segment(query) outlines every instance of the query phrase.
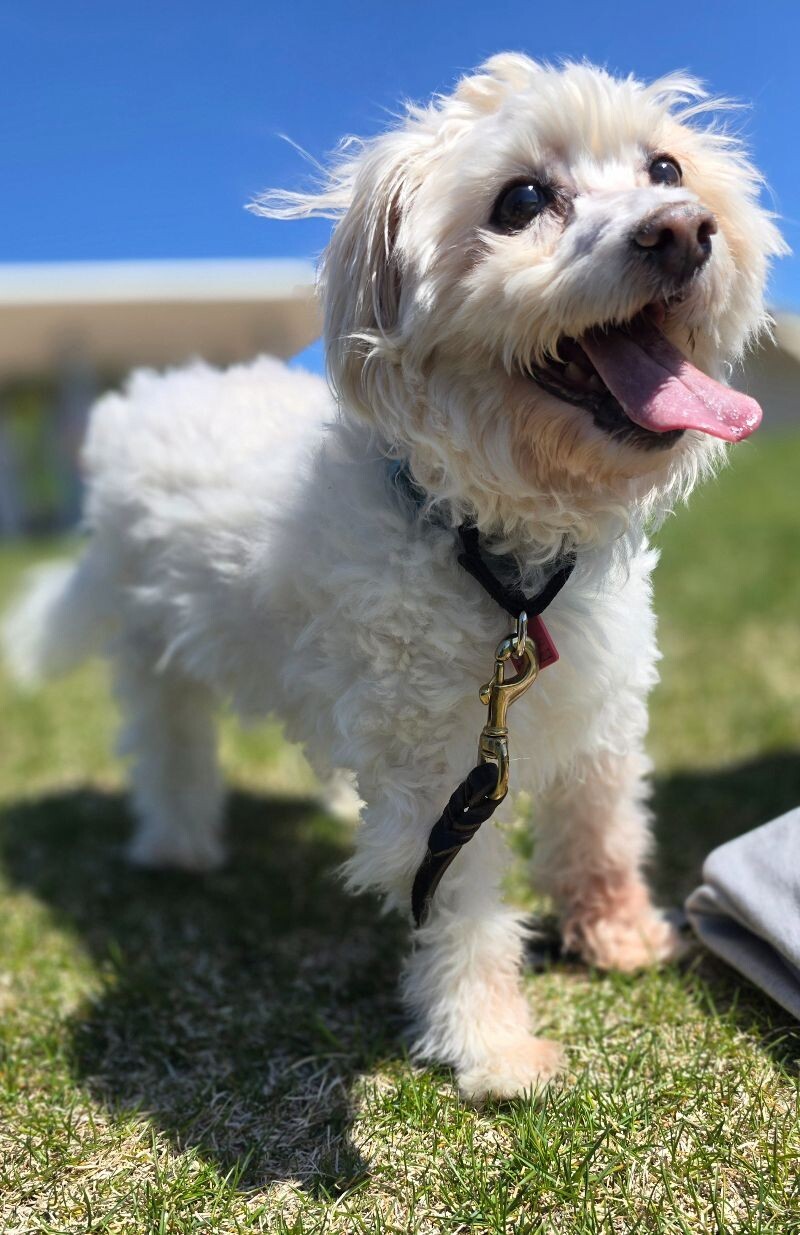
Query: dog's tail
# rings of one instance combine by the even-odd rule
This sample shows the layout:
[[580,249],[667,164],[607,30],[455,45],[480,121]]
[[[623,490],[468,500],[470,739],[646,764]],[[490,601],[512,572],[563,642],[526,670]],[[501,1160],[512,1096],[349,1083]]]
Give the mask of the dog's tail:
[[11,676],[22,687],[33,688],[47,678],[65,673],[102,648],[108,625],[106,606],[102,603],[104,591],[89,553],[88,554],[76,561],[55,561],[35,567],[28,572],[21,593],[5,616],[0,627],[0,645]]

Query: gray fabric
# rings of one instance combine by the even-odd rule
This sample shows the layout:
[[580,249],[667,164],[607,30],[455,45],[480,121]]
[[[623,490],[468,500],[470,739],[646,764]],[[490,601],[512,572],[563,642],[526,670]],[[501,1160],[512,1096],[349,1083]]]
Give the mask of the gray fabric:
[[688,897],[685,911],[700,941],[800,1020],[800,807],[715,849],[703,862],[703,884]]

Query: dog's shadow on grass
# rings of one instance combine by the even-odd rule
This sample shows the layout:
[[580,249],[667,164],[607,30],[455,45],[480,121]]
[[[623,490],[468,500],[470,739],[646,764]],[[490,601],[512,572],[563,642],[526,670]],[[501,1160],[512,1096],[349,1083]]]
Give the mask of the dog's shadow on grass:
[[[127,867],[121,853],[130,826],[120,795],[76,792],[14,805],[5,811],[5,862],[12,879],[47,904],[59,925],[75,933],[97,963],[101,976],[99,996],[71,1024],[71,1054],[77,1080],[111,1111],[143,1110],[180,1150],[193,1146],[240,1187],[259,1187],[272,1180],[291,1179],[319,1195],[335,1195],[363,1179],[368,1170],[349,1134],[357,1077],[401,1053],[401,1019],[395,988],[405,928],[397,920],[380,916],[374,901],[346,896],[333,872],[350,847],[346,829],[323,816],[314,802],[234,794],[229,811],[231,862],[220,874],[197,876],[140,872]],[[703,857],[712,847],[800,803],[800,754],[786,751],[733,767],[675,774],[655,781],[659,842],[657,885],[662,903],[677,903],[698,881]],[[800,1037],[775,1007],[710,957],[702,962],[699,981],[708,1010],[730,1009],[778,1060],[795,1064],[800,1054]]]
[[126,866],[121,851],[130,826],[120,796],[77,792],[13,806],[5,814],[5,860],[12,878],[47,903],[59,923],[78,935],[102,970],[101,994],[71,1025],[75,1078],[99,1101],[112,1110],[142,1109],[182,1150],[192,1146],[245,1189],[287,1177],[316,1192],[334,1195],[363,1177],[365,1166],[349,1137],[354,1081],[386,1057],[398,1058],[402,1025],[395,992],[402,929],[367,899],[346,896],[333,872],[347,853],[346,829],[325,817],[313,802],[234,794],[229,807],[231,862],[222,872],[199,876],[136,871]]
[[679,771],[654,779],[653,806],[656,820],[657,860],[653,873],[655,888],[662,903],[680,903],[700,881],[703,860],[712,849],[800,805],[800,750],[782,750],[725,767]]

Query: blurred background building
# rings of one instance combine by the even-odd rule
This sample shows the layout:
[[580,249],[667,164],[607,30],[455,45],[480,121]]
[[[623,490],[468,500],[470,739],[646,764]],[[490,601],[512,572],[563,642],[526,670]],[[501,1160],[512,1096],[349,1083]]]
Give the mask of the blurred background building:
[[[265,352],[284,358],[298,355],[318,337],[320,326],[312,264],[298,260],[221,260],[59,263],[0,266],[0,534],[4,536],[61,530],[77,523],[80,507],[79,451],[89,407],[100,392],[119,385],[133,366],[169,367],[199,357],[214,365],[229,365]],[[758,399],[765,411],[764,427],[796,424],[800,373],[800,316],[778,313],[774,340],[752,356],[738,384]]]
[[320,334],[312,265],[298,260],[234,260],[56,263],[0,266],[0,536],[58,530],[75,525],[80,509],[79,451],[89,407],[100,392],[120,384],[129,370],[135,366],[169,367],[199,357],[215,365],[228,365],[265,352],[287,359],[303,350]]

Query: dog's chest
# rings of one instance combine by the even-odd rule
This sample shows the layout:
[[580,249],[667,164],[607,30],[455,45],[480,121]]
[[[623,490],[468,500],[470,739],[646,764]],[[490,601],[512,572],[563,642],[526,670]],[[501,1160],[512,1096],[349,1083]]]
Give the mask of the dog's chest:
[[[400,502],[373,470],[366,484],[355,468],[357,483],[320,486],[316,491],[320,506],[313,541],[303,540],[302,570],[297,570],[299,551],[293,558],[291,613],[299,618],[305,609],[309,624],[292,627],[299,638],[289,655],[289,673],[311,714],[328,697],[340,723],[350,733],[405,746],[434,746],[441,742],[464,753],[472,749],[487,715],[477,692],[492,674],[496,644],[511,630],[511,619],[458,562],[458,538],[453,530],[431,524]],[[544,616],[561,658],[544,671],[509,716],[509,726],[521,783],[540,782],[550,768],[597,744],[622,695],[632,690],[642,696],[652,682],[655,651],[648,582],[651,563],[647,554],[634,556],[626,571],[605,569],[596,552],[579,557],[575,572]]]

